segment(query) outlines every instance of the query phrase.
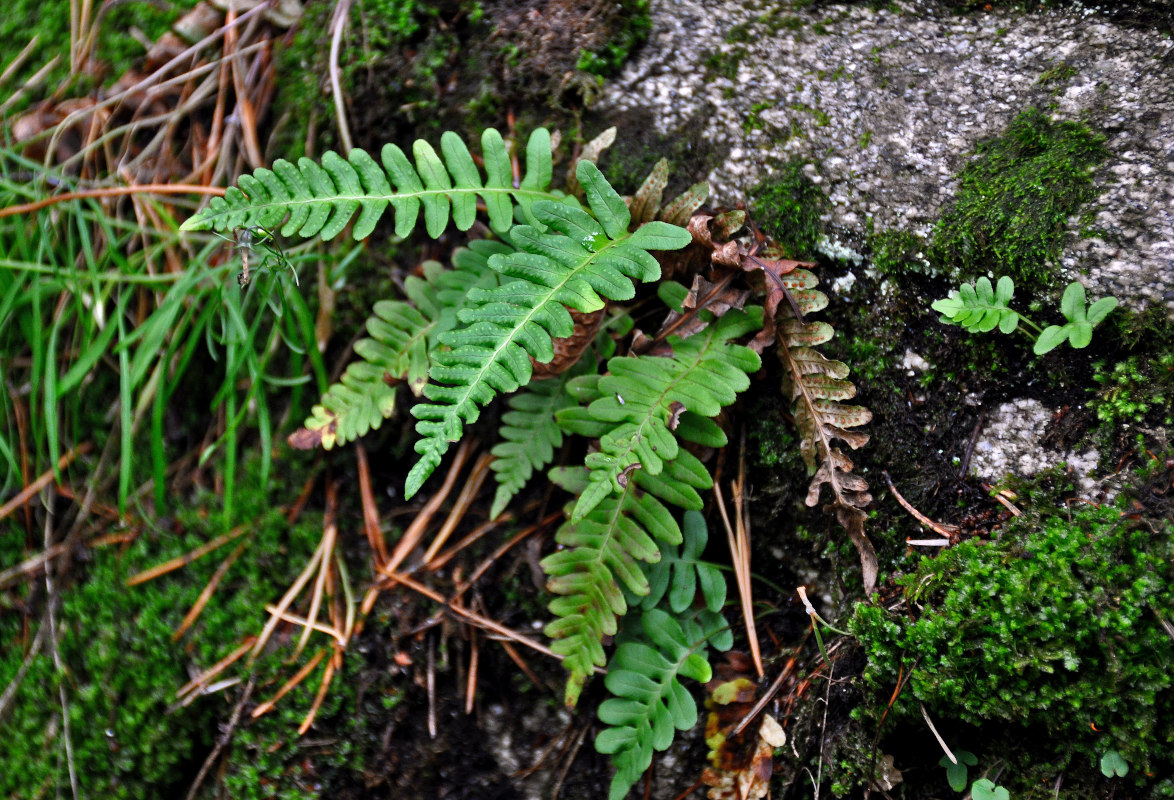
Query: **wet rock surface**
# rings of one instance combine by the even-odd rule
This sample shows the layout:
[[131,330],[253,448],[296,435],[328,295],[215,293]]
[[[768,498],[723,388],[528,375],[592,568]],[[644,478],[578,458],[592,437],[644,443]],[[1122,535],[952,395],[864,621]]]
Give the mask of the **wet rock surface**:
[[1078,8],[1032,13],[1001,9],[963,13],[932,3],[894,3],[878,10],[866,5],[817,5],[799,9],[786,2],[756,4],[683,0],[654,4],[651,39],[619,78],[609,83],[601,106],[617,118],[641,108],[663,136],[700,127],[706,140],[730,154],[708,174],[716,202],[733,203],[747,199],[747,190],[782,162],[797,158],[812,162],[809,172],[831,200],[823,221],[863,240],[869,219],[875,230],[906,230],[926,238],[957,189],[957,174],[981,141],[1000,135],[1019,112],[1038,107],[1057,121],[1079,120],[1103,135],[1110,155],[1094,176],[1097,192],[1091,225],[1069,219],[1070,237],[1060,261],[1069,279],[1081,279],[1094,294],[1114,293],[1134,309],[1160,303],[1174,312],[1174,43],[1161,27],[1136,24],[1148,13],[1105,15]]

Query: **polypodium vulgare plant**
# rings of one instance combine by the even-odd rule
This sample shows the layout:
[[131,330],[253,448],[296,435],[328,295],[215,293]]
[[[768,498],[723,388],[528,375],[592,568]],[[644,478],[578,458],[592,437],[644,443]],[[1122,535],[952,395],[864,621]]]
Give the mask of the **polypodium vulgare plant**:
[[[498,515],[536,472],[545,471],[568,435],[589,440],[582,465],[552,468],[549,478],[574,496],[556,539],[561,548],[543,560],[555,618],[545,629],[568,671],[566,703],[574,706],[591,672],[608,664],[607,638],[617,636],[606,685],[615,697],[599,709],[605,727],[596,748],[612,754],[618,770],[611,798],[621,798],[676,731],[697,721],[696,707],[678,676],[709,680],[706,647],[729,648],[731,637],[719,613],[725,596],[724,578],[698,561],[705,539],[702,494],[714,485],[705,457],[729,439],[717,417],[748,388],[766,347],[776,346],[786,368],[786,388],[812,479],[807,505],[817,505],[824,485],[832,491],[825,508],[847,529],[861,554],[867,590],[876,582],[875,558],[862,529],[868,489],[836,442],[858,449],[869,437],[851,429],[869,421],[868,409],[841,404],[855,393],[846,365],[824,358],[815,348],[832,337],[831,325],[806,318],[828,304],[807,264],[779,258],[742,211],[700,212],[709,189],[701,183],[661,207],[668,167],[661,161],[634,196],[621,198],[593,162],[615,131],[588,145],[569,171],[565,192],[552,188],[553,160],[550,134],[541,128],[530,134],[521,169],[502,135],[490,128],[482,137],[482,169],[456,134],[444,133],[439,154],[423,140],[413,144],[414,164],[395,144],[383,147],[380,163],[362,150],[258,170],[185,223],[185,230],[280,229],[281,235],[332,238],[350,226],[355,238],[365,238],[390,209],[396,235],[407,236],[420,224],[435,239],[451,225],[467,232],[483,212],[486,235],[453,252],[449,268],[430,261],[404,283],[404,296],[376,302],[354,362],[290,439],[296,447],[333,447],[359,438],[395,413],[401,382],[415,398],[418,460],[407,475],[405,497],[417,494],[450,448],[498,395],[511,394],[494,451],[498,486],[492,512]],[[625,308],[650,283],[666,307],[663,321],[654,332],[637,331]]]

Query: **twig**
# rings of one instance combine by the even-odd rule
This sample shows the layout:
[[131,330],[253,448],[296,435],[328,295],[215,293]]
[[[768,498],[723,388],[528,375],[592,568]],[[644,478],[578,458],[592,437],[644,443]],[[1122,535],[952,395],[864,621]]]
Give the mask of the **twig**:
[[218,738],[215,746],[203,763],[187,795],[187,800],[194,800],[198,791],[211,767],[231,741],[240,722],[243,710],[250,697],[255,685],[255,676],[251,675],[238,701],[235,705],[227,726]]
[[954,755],[936,729],[929,716],[923,704],[919,702],[919,707],[922,715],[931,732],[951,763],[958,764],[958,758]]
[[244,524],[229,532],[221,535],[185,554],[143,571],[127,579],[126,586],[131,587],[152,580],[165,574],[188,565],[209,553],[249,532],[250,528]]
[[9,501],[0,507],[0,520],[6,517],[16,509],[27,503],[30,499],[53,481],[56,474],[63,470],[75,459],[79,456],[88,453],[93,447],[92,443],[86,442],[73,448],[59,458],[55,468],[46,471]]
[[937,523],[925,516],[905,500],[893,483],[888,473],[885,470],[882,474],[890,490],[901,505],[922,524],[937,533],[945,537],[949,537],[957,534],[959,530],[958,526]]
[[73,200],[139,194],[198,194],[223,196],[225,192],[224,188],[186,184],[142,184],[138,185],[101,188],[68,192],[56,195],[33,202],[0,208],[0,218],[37,211],[52,205]]
[[338,0],[335,6],[331,26],[331,43],[328,68],[342,151],[344,157],[348,155],[353,146],[346,115],[346,108],[341,86],[339,64],[339,52],[342,35],[346,26],[353,0]]
[[[79,797],[79,792],[72,743],[69,705],[65,689],[66,682],[66,673],[57,642],[56,606],[58,597],[53,577],[52,563],[48,562],[45,569],[46,611],[49,628],[49,648],[58,678],[58,693],[62,716],[63,734],[71,791],[75,800]],[[50,513],[46,515],[44,530],[44,546],[47,551],[52,545],[54,515]],[[50,489],[46,507],[52,509],[53,490]]]

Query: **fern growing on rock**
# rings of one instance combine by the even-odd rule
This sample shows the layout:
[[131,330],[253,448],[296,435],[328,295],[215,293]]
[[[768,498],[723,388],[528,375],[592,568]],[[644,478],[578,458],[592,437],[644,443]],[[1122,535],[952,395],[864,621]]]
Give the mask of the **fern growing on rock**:
[[[430,260],[404,282],[403,297],[376,301],[352,363],[289,440],[296,446],[329,448],[361,438],[395,413],[400,383],[421,400],[413,406],[419,459],[406,475],[405,499],[414,496],[492,400],[510,393],[492,453],[498,486],[490,513],[496,518],[534,475],[547,468],[569,435],[589,442],[577,465],[552,468],[548,477],[573,496],[555,538],[559,549],[542,560],[554,618],[545,629],[567,670],[566,703],[574,707],[590,674],[607,665],[606,687],[614,695],[598,710],[605,727],[595,745],[617,764],[611,799],[621,798],[678,731],[697,722],[696,704],[680,678],[709,679],[706,647],[729,649],[733,638],[721,613],[727,585],[718,570],[700,560],[706,537],[703,493],[714,485],[705,456],[729,441],[717,417],[749,387],[764,348],[777,342],[804,456],[813,473],[809,506],[830,486],[833,510],[861,549],[867,587],[873,584],[862,527],[868,489],[834,442],[860,447],[868,437],[851,429],[868,421],[868,410],[840,403],[855,394],[845,367],[813,349],[832,335],[831,325],[806,319],[828,301],[799,262],[768,259],[745,211],[699,212],[709,190],[704,182],[662,205],[668,165],[661,161],[632,198],[620,197],[593,162],[615,134],[606,131],[572,163],[563,192],[552,188],[551,136],[540,128],[527,140],[524,170],[516,167],[508,143],[493,129],[482,135],[482,168],[456,134],[443,134],[439,151],[419,140],[408,155],[392,144],[383,147],[379,162],[360,149],[255,171],[185,223],[184,230],[278,229],[285,236],[333,238],[349,227],[360,240],[391,210],[396,236],[407,237],[419,224],[434,239],[451,226],[467,232],[483,211],[487,236],[453,252],[450,267]],[[612,333],[598,333],[611,305],[636,300],[639,287],[667,275],[692,278],[692,287],[663,281],[655,294],[672,310],[654,335],[636,331],[618,356]],[[609,662],[607,637],[618,637]],[[766,307],[746,304],[757,293]]]

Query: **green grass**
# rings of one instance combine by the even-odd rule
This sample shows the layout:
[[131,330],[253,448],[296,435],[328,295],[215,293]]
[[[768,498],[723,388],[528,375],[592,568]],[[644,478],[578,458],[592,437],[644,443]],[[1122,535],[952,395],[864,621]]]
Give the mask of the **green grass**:
[[[109,447],[120,507],[125,510],[138,486],[151,479],[156,513],[167,506],[164,477],[171,460],[180,455],[164,434],[167,414],[190,415],[201,427],[218,429],[201,458],[221,457],[225,474],[224,514],[231,518],[239,441],[246,432],[255,433],[262,448],[262,476],[269,474],[271,446],[279,415],[286,405],[297,405],[307,382],[326,388],[326,371],[315,341],[313,315],[305,297],[314,297],[312,280],[297,288],[287,273],[261,271],[243,293],[236,283],[240,256],[226,256],[229,244],[214,237],[180,237],[166,206],[144,197],[164,223],[162,228],[143,228],[109,213],[97,201],[70,201],[27,216],[0,219],[4,255],[0,260],[0,356],[8,385],[0,397],[0,459],[4,475],[0,490],[10,491],[26,481],[20,461],[23,447],[33,476],[53,466],[65,451],[89,441],[98,453]],[[0,149],[0,207],[41,198],[44,181],[28,180],[22,173],[42,174],[40,166]],[[28,426],[22,438],[14,405],[19,403]],[[305,273],[304,257],[294,253],[291,262]],[[91,476],[98,486],[109,480],[109,473]],[[62,175],[50,175],[51,180],[69,183]]]

